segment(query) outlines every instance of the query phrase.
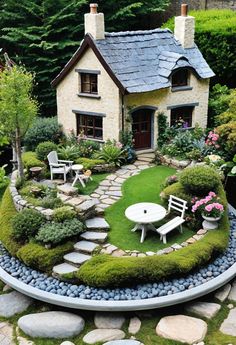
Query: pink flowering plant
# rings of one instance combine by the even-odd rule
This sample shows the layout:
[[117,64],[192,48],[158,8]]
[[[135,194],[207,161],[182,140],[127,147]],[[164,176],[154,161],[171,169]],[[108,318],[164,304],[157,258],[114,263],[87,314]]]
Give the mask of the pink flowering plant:
[[209,132],[206,140],[205,143],[207,146],[211,147],[212,150],[215,151],[220,149],[219,140],[219,134],[216,133],[215,130]]
[[192,212],[194,213],[198,212],[205,216],[210,217],[215,217],[213,218],[221,217],[224,211],[224,207],[220,202],[220,200],[214,192],[210,191],[208,195],[205,198],[201,199],[194,197],[192,200],[192,204],[193,204],[192,208]]

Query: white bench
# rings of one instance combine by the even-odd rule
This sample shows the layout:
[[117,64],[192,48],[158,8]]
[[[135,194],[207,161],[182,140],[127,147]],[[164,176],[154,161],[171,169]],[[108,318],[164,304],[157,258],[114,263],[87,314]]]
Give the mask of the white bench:
[[160,241],[161,239],[165,245],[167,243],[166,236],[167,234],[178,227],[180,228],[180,232],[182,233],[182,225],[185,221],[184,217],[185,211],[187,208],[187,201],[183,200],[172,195],[170,195],[168,207],[168,214],[170,213],[171,209],[172,209],[181,213],[181,216],[177,216],[165,224],[155,230],[160,234]]

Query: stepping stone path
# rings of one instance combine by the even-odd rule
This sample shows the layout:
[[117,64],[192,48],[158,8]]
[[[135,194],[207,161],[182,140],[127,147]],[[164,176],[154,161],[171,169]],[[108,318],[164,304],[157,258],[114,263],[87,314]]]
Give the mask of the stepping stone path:
[[156,330],[157,335],[161,336],[165,338],[189,344],[197,343],[203,340],[207,332],[207,326],[206,322],[200,319],[187,316],[183,315],[175,315],[173,316],[167,316],[162,318],[157,325]]
[[10,317],[23,312],[33,303],[32,299],[16,291],[14,291],[7,294],[0,295],[0,316],[3,317]]
[[102,345],[145,345],[140,342],[136,340],[124,339],[126,340],[118,340],[106,342],[105,344]]
[[236,336],[236,308],[235,308],[231,310],[230,311],[227,318],[224,320],[220,328],[220,331],[223,333],[227,335]]
[[13,345],[15,344],[13,340],[13,328],[9,323],[5,322],[0,322],[0,344],[3,345]]
[[104,329],[121,329],[125,321],[125,317],[121,314],[115,313],[117,314],[110,313],[106,312],[108,313],[96,313],[94,319],[94,323],[97,328]]
[[234,281],[230,292],[228,298],[233,301],[236,302],[236,278]]
[[94,344],[98,342],[105,342],[113,340],[120,340],[124,338],[125,338],[125,333],[122,331],[118,329],[96,329],[86,334],[83,338],[83,342],[87,344]]
[[141,322],[139,318],[138,317],[134,317],[130,319],[129,328],[128,326],[128,331],[129,333],[134,335],[139,332],[139,331],[141,327]]
[[46,312],[26,315],[22,317],[18,320],[18,325],[21,330],[28,335],[32,337],[51,338],[58,338],[56,339],[71,337],[75,336],[81,333],[84,328],[85,323],[83,319],[79,316],[71,313],[56,311],[52,311],[50,312]]
[[224,302],[227,298],[229,294],[231,289],[231,285],[229,284],[227,284],[224,286],[216,292],[214,297],[221,302]]
[[204,318],[211,319],[216,315],[221,308],[221,305],[216,303],[201,302],[199,301],[200,302],[195,302],[188,304],[185,308],[186,311],[190,313],[192,313],[196,315]]

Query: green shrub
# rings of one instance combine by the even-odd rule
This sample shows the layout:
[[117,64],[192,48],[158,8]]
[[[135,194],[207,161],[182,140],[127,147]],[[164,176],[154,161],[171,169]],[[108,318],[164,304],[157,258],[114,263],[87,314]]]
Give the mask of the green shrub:
[[208,194],[210,191],[214,191],[218,188],[221,183],[220,177],[218,173],[213,169],[209,167],[205,166],[198,166],[194,167],[191,167],[184,169],[182,173],[180,175],[179,180],[183,187],[184,187],[185,191],[193,195],[199,196],[203,196]]
[[181,182],[177,182],[175,183],[170,185],[165,188],[164,189],[161,193],[161,196],[163,200],[167,203],[170,195],[173,195],[187,201],[189,207],[191,204],[192,196],[186,192],[184,188],[180,183]]
[[58,148],[57,150],[59,158],[63,160],[72,160],[72,161],[76,159],[76,158],[80,156],[80,149],[78,145],[71,145],[69,146],[63,146]]
[[6,173],[5,169],[7,165],[4,165],[0,167],[0,189],[4,188],[8,185],[9,181],[9,179],[6,175]]
[[83,231],[83,225],[79,220],[75,219],[69,219],[71,220],[66,220],[62,223],[53,223],[47,224],[41,227],[36,238],[38,241],[46,244],[49,243],[53,244],[57,244],[68,238],[75,236],[79,234]]
[[61,202],[60,198],[45,197],[40,200],[40,206],[44,208],[52,209],[57,208],[63,205],[62,200]]
[[72,219],[76,217],[76,212],[69,206],[64,206],[54,209],[53,216],[53,220],[60,223],[66,221],[64,220]]
[[79,143],[80,156],[83,157],[91,158],[94,153],[100,149],[100,144],[94,141],[90,140],[80,140]]
[[98,158],[103,160],[107,163],[113,163],[117,166],[120,166],[125,161],[124,154],[124,149],[123,151],[120,147],[116,146],[116,143],[108,142],[107,143],[103,145],[102,150],[97,153],[96,156]]
[[35,236],[40,228],[46,220],[44,216],[39,212],[35,210],[31,209],[24,209],[24,210],[20,212],[12,218],[12,233],[15,239],[23,242],[29,238],[30,237]]
[[30,172],[30,168],[35,167],[41,167],[45,169],[45,164],[37,158],[36,153],[31,151],[27,151],[29,152],[24,152],[22,155],[22,159],[24,167],[27,171],[28,174]]
[[52,151],[56,151],[57,149],[57,145],[54,143],[50,141],[46,141],[39,144],[36,149],[36,155],[38,159],[43,161],[47,161],[47,155]]
[[105,164],[105,161],[101,159],[92,159],[83,157],[81,158],[76,159],[76,164],[82,164],[84,168],[84,169],[89,170],[87,169],[92,170],[93,170],[93,169],[96,165]]
[[35,150],[38,144],[42,142],[48,141],[52,141],[56,143],[60,143],[59,142],[63,136],[62,127],[62,126],[58,124],[57,119],[56,117],[48,118],[42,118],[38,117],[34,122],[27,132],[24,139],[24,145],[26,146],[27,150]]
[[62,262],[63,262],[63,256],[69,252],[73,251],[73,242],[68,242],[58,246],[54,248],[48,249],[39,244],[35,243],[29,243],[20,248],[17,253],[17,257],[22,261],[28,266],[35,269],[45,272],[49,272],[52,270],[53,266]]
[[12,230],[11,219],[17,214],[9,189],[7,188],[3,196],[0,211],[0,240],[12,256],[16,256],[16,254],[19,248],[20,248],[20,244],[16,241],[13,235]]

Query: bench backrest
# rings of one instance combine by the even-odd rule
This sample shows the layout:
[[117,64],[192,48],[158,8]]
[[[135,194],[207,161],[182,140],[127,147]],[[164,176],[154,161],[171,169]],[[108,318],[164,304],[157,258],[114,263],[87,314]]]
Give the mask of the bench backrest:
[[187,201],[184,200],[172,195],[170,195],[169,199],[168,208],[168,212],[172,211],[170,210],[172,209],[176,211],[180,212],[181,216],[181,218],[184,218],[185,210],[187,210]]
[[58,156],[56,151],[51,151],[47,156],[49,163],[50,165],[50,163],[54,163],[58,164]]

